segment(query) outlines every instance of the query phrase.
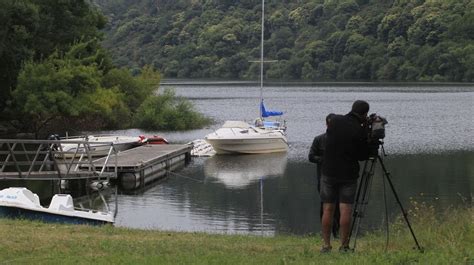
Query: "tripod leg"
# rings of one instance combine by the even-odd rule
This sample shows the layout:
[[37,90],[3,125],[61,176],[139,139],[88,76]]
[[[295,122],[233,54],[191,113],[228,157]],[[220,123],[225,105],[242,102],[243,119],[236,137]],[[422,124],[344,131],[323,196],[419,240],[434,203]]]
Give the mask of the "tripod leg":
[[355,199],[353,207],[352,219],[348,239],[350,241],[353,231],[358,219],[359,214],[359,203],[362,192],[361,192],[364,186],[365,187],[364,183],[368,173],[367,170],[368,162],[370,161],[365,161],[363,169],[363,173],[360,179],[360,182],[357,190]]
[[374,172],[376,160],[375,158],[371,158],[365,162],[363,174],[362,174],[357,193],[355,202],[353,206],[353,217],[349,234],[348,239],[349,243],[353,235],[354,240],[353,249],[355,249],[356,245],[357,236],[362,217],[364,216],[365,209],[367,205],[369,200],[369,196],[370,192],[369,193],[370,186]]
[[379,156],[378,159],[382,167],[382,169],[391,189],[398,204],[400,208],[405,221],[406,222],[409,229],[417,247],[420,252],[423,252],[423,248],[420,246],[416,237],[409,221],[408,218],[407,214],[400,200],[392,182],[390,177],[390,173],[387,170],[382,160]]
[[[361,177],[360,184],[365,183],[366,178],[369,172],[368,173],[367,168],[369,160],[366,160],[364,164],[363,171],[362,171],[363,173]],[[361,190],[363,186],[364,185],[359,185],[356,195],[355,201],[355,205],[357,205],[360,199],[361,194]],[[356,216],[357,212],[354,211],[353,214],[354,218]]]

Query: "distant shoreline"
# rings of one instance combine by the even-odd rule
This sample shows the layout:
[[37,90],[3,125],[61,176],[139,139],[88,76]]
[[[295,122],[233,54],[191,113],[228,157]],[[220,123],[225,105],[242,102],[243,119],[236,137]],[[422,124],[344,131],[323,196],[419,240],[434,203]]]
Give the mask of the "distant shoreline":
[[[270,80],[264,82],[264,85],[275,85],[298,86],[322,86],[320,85],[329,86],[378,86],[466,86],[472,86],[474,90],[474,83],[470,82],[466,83],[467,82],[375,82],[355,81],[321,82],[299,81],[284,81]],[[159,85],[166,86],[205,85],[209,86],[228,85],[257,86],[261,83],[257,81],[241,80],[227,80],[205,79],[162,79]]]

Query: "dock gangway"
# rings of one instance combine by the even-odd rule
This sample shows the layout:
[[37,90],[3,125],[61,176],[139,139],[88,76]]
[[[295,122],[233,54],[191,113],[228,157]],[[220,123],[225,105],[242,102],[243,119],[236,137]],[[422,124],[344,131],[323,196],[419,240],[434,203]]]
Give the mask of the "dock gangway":
[[[117,178],[117,151],[112,142],[94,142],[94,146],[101,145],[108,146],[108,153],[103,159],[104,164],[102,166],[97,164],[94,160],[92,153],[93,148],[87,140],[68,141],[67,144],[75,144],[78,146],[72,151],[63,151],[61,140],[39,140],[17,139],[0,139],[0,180],[60,180],[83,179],[106,181]],[[105,170],[107,164],[109,171]],[[112,171],[110,168],[112,164]]]

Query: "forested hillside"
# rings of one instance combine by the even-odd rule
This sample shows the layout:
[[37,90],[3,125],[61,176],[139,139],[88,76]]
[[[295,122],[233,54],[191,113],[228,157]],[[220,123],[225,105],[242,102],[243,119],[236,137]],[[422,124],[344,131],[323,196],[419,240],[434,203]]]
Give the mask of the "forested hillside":
[[[265,58],[279,61],[266,64],[266,78],[292,80],[335,81],[363,80],[372,81],[446,81],[469,82],[474,80],[474,1],[467,0],[267,0],[265,16]],[[159,69],[165,78],[200,78],[255,79],[258,74],[258,64],[251,62],[259,59],[261,0],[95,0],[109,19],[106,30],[105,46],[112,51],[115,62],[122,66],[139,67],[149,64]]]

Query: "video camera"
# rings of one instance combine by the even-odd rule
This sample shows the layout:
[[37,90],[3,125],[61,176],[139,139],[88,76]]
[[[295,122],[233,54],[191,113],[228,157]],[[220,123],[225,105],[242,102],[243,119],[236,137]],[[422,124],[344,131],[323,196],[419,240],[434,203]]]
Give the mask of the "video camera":
[[369,139],[372,140],[380,140],[384,138],[385,138],[385,125],[389,123],[388,122],[384,117],[379,116],[375,113],[371,113],[367,120],[367,122],[369,130]]
[[376,113],[371,113],[367,119],[368,131],[369,152],[369,156],[372,157],[376,157],[378,154],[378,152],[379,146],[383,143],[381,139],[385,138],[385,125],[389,122],[384,118],[382,117],[377,115]]

